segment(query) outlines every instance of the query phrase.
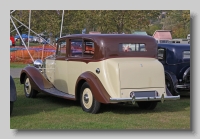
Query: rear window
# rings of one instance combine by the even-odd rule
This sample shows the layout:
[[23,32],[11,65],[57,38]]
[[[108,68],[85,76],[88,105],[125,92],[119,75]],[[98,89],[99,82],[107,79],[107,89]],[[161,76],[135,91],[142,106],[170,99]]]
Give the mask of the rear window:
[[122,52],[126,52],[141,51],[146,51],[146,47],[145,44],[141,43],[120,43],[119,46],[119,51]]

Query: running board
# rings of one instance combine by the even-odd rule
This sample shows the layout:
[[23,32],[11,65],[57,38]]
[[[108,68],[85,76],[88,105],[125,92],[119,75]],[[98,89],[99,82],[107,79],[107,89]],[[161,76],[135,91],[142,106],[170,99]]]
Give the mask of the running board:
[[55,88],[48,88],[50,89],[45,89],[43,90],[44,92],[54,96],[66,99],[75,100],[76,100],[75,96],[73,95],[68,94],[60,91]]

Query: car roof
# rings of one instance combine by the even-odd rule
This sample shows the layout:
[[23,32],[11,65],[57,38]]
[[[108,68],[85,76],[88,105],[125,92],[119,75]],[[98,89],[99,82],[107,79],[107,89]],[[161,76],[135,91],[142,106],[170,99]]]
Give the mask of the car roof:
[[158,43],[158,47],[160,47],[168,49],[190,49],[190,44],[186,44],[174,43]]
[[[133,53],[135,53],[134,56],[137,57],[155,57],[157,52],[157,44],[155,39],[151,36],[147,35],[129,34],[72,34],[74,35],[69,35],[61,37],[60,39],[89,39],[94,41],[96,45],[96,49],[98,53],[96,53],[95,57],[96,59],[112,57],[118,57],[122,56],[133,57]],[[119,44],[123,44],[124,43],[138,43],[145,44],[145,47],[147,51],[146,53],[142,52],[123,53],[120,51],[119,50]]]
[[72,35],[67,35],[60,38],[73,37],[78,37],[93,38],[98,38],[98,37],[102,38],[106,37],[104,38],[111,37],[111,38],[114,37],[112,38],[119,37],[141,37],[152,38],[152,36],[147,35],[143,36],[145,35],[133,34],[70,34]]

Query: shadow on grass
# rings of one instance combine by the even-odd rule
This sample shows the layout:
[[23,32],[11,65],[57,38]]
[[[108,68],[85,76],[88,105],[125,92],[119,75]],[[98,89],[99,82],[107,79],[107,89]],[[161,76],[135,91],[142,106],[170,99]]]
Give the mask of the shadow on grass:
[[[29,115],[35,114],[43,112],[54,111],[58,109],[65,109],[61,111],[67,114],[68,113],[79,114],[83,114],[85,113],[82,109],[79,102],[77,101],[67,100],[62,98],[58,98],[53,96],[41,93],[39,93],[36,98],[27,98],[23,95],[19,95],[17,100],[14,105],[13,114],[12,116],[16,116]],[[129,104],[102,104],[101,107],[99,114],[106,113],[128,114],[133,114],[150,113],[171,112],[173,112],[184,111],[185,109],[190,107],[190,97],[186,96],[180,98],[180,100],[172,101],[165,101],[164,103],[158,102],[157,107],[153,110],[146,110],[140,109],[137,105],[136,103],[135,105]]]
[[[25,95],[21,95],[21,94],[17,96],[17,100],[14,104],[13,112],[12,117],[16,116],[20,116],[29,115],[35,114],[43,112],[54,111],[58,109],[66,109],[66,110],[70,108],[71,107],[79,107],[79,106],[78,102],[55,97],[47,94],[39,93],[36,98],[26,98]],[[80,106],[80,111],[82,110]]]
[[136,104],[132,105],[133,104],[115,104],[103,105],[103,107],[101,107],[101,112],[111,112],[121,114],[135,114],[148,113],[152,113],[169,112],[173,112],[184,111],[185,109],[190,107],[190,99],[191,98],[187,97],[182,98],[182,96],[180,100],[172,101],[164,101],[164,103],[158,102],[156,108],[153,110],[146,110],[139,108],[140,107]]
[[136,103],[135,105],[127,104],[117,104],[115,105],[113,104],[105,107],[104,112],[106,111],[110,111],[111,109],[114,113],[127,114],[135,114],[148,113],[152,113],[169,112],[174,112],[183,111],[187,108],[190,107],[190,97],[188,96],[181,96],[180,100],[170,101],[164,101],[164,103],[158,102],[156,108],[153,110],[146,110],[139,108],[139,107]]

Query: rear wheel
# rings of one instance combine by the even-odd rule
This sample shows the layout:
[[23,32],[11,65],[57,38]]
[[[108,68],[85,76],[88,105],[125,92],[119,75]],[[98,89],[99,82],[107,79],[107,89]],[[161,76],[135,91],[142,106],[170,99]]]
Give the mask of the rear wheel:
[[30,81],[28,77],[28,76],[25,77],[24,88],[25,96],[28,98],[35,98],[38,92],[31,87]]
[[93,96],[92,92],[87,82],[86,82],[82,85],[81,89],[80,100],[81,106],[83,110],[83,111],[94,114],[99,113],[97,112],[101,109],[100,108],[101,103],[96,100],[95,99]]
[[155,108],[157,105],[157,101],[145,101],[143,102],[137,102],[138,106],[143,109],[151,110],[155,109]]

